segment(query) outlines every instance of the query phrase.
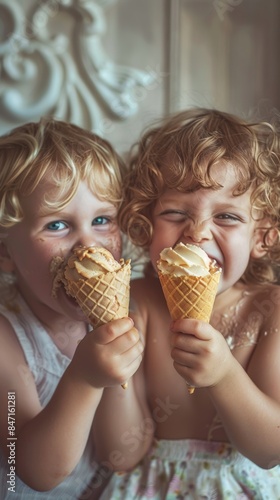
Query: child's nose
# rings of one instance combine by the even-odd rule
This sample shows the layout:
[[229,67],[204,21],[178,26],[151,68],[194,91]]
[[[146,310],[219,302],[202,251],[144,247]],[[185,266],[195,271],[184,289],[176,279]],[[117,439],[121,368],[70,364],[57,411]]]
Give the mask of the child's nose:
[[185,227],[183,233],[184,239],[195,243],[200,243],[203,241],[212,239],[212,234],[209,223],[206,221],[202,221],[204,222],[192,222]]
[[98,246],[102,246],[96,240],[93,236],[92,233],[83,232],[81,231],[75,240],[73,244],[73,247],[77,247],[81,246],[85,247]]

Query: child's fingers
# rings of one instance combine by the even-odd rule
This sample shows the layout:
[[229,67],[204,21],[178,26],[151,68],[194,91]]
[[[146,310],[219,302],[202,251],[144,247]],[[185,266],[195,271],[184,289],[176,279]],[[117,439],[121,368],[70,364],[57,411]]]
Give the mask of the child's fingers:
[[[138,331],[133,327],[131,322],[126,320],[117,320],[109,326],[105,325],[88,334],[78,346],[74,357],[74,361],[78,368],[79,377],[84,376],[93,386],[98,388],[124,384],[134,373],[141,363],[144,346],[140,339]],[[96,342],[95,333],[98,338],[98,342]]]
[[195,372],[191,369],[193,368],[183,365],[179,364],[181,363],[174,362],[174,367],[177,372],[187,383],[187,385],[191,387],[191,386],[196,385],[194,381],[195,376]]
[[132,377],[138,368],[142,360],[142,355],[144,348],[141,342],[138,343],[123,353],[115,354],[112,356],[107,354],[106,359],[107,365],[108,365],[106,370],[110,377],[111,381],[114,381],[114,384],[123,384]]
[[125,367],[123,370],[123,380],[120,382],[122,383],[132,377],[139,367],[142,361],[142,356],[143,350],[139,344],[136,349],[132,349],[128,351],[124,354],[124,358],[123,361],[125,365]]
[[191,319],[187,318],[178,320],[172,322],[170,329],[172,333],[190,334],[201,340],[210,340],[212,337],[215,330],[213,328],[210,324],[196,319]]
[[176,349],[172,349],[171,354],[171,356],[175,363],[186,367],[193,368],[196,360],[195,354]]
[[198,338],[191,334],[179,333],[172,333],[171,336],[170,340],[171,346],[173,349],[177,349],[186,351],[191,352],[197,352],[197,344],[201,342]]
[[134,323],[132,319],[128,317],[120,319],[114,320],[101,326],[90,332],[90,335],[93,335],[94,340],[96,344],[105,345],[110,343],[116,339],[120,336],[132,329]]
[[126,332],[115,339],[112,343],[112,347],[114,351],[120,354],[123,354],[139,344],[139,346],[142,346],[142,342],[141,342],[139,333],[137,329],[133,327],[127,332]]

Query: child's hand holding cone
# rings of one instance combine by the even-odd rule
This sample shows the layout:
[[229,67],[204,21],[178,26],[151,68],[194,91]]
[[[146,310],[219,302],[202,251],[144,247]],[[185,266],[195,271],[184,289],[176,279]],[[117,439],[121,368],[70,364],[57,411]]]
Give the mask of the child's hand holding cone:
[[[63,282],[67,293],[71,296],[75,298],[84,314],[88,319],[89,323],[95,328],[115,319],[119,319],[128,316],[129,307],[130,285],[130,276],[131,272],[130,261],[121,260],[118,263],[107,249],[100,247],[77,247],[69,259],[65,268]],[[127,387],[127,382],[121,385],[125,390]]]
[[[173,320],[187,318],[194,318],[209,322],[217,290],[221,272],[215,261],[211,260],[201,248],[194,245],[186,245],[180,243],[173,248],[167,248],[162,251],[158,263],[158,272],[160,281],[170,314]],[[194,391],[194,387],[188,386],[188,391],[191,395]]]

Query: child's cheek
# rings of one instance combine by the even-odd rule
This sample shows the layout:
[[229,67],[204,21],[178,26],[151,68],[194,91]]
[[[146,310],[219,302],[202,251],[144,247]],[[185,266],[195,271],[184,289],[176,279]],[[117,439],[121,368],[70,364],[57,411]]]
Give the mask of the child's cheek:
[[107,238],[102,239],[102,246],[109,250],[117,261],[121,258],[122,250],[122,246],[121,237],[119,232],[115,232],[117,233],[112,235],[105,237]]

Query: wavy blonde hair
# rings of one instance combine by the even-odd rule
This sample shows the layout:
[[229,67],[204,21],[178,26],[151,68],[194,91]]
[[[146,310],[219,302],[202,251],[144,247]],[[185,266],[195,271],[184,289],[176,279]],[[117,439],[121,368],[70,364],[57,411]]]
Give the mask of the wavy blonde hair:
[[[234,193],[237,196],[251,189],[251,207],[258,211],[260,219],[267,217],[271,221],[271,225],[264,234],[263,244],[267,251],[265,258],[251,261],[242,279],[256,283],[267,283],[275,280],[275,269],[280,260],[280,246],[279,242],[280,226],[280,135],[279,124],[264,122],[248,123],[230,114],[210,109],[195,108],[173,115],[144,133],[140,141],[131,149],[130,170],[126,181],[125,198],[119,216],[120,227],[129,237],[133,243],[142,247],[148,249],[152,239],[153,231],[151,216],[155,203],[166,188],[176,189],[182,192],[189,192],[204,188],[218,189],[222,186],[211,177],[211,168],[218,162],[230,162],[235,165],[237,172],[237,183]],[[270,238],[272,228],[277,236]],[[186,183],[186,177],[193,181]]]
[[87,181],[91,190],[99,199],[109,201],[119,208],[122,200],[123,182],[125,167],[122,160],[107,141],[97,135],[72,124],[53,119],[43,118],[37,123],[29,123],[16,128],[8,134],[0,138],[0,227],[4,228],[12,226],[21,221],[24,216],[21,205],[21,197],[30,195],[45,176],[50,177],[57,190],[57,195],[55,200],[46,193],[44,201],[45,207],[48,211],[60,210],[68,204],[76,193],[80,181]]

